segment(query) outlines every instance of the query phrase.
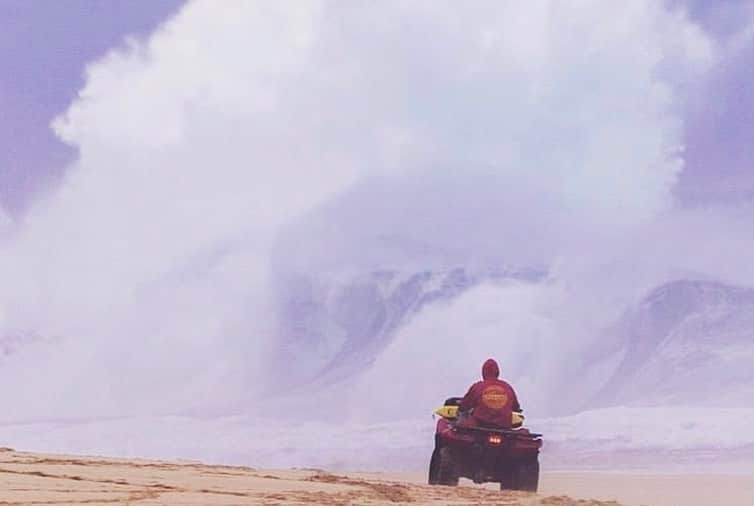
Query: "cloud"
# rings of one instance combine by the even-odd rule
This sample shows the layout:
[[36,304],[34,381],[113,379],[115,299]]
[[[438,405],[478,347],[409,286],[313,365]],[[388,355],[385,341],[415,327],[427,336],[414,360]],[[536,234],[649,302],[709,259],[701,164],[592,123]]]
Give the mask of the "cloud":
[[[480,214],[476,199],[458,193],[459,183],[481,197],[483,218],[470,244],[479,245],[499,231],[524,243],[527,229],[542,235],[536,257],[549,263],[587,243],[595,234],[642,225],[672,206],[672,189],[681,168],[677,83],[706,69],[715,48],[683,15],[646,0],[611,6],[585,1],[576,5],[539,1],[517,4],[477,1],[461,9],[453,2],[348,3],[320,2],[273,4],[192,1],[147,40],[133,40],[88,67],[85,88],[53,126],[61,139],[79,149],[79,158],[56,193],[37,205],[0,250],[1,302],[4,329],[27,329],[56,338],[56,346],[6,359],[2,376],[25,381],[24,395],[10,393],[14,416],[127,413],[227,408],[271,381],[263,357],[275,344],[270,295],[270,266],[286,232],[312,218],[350,230],[416,232],[440,252],[464,240],[441,230],[450,221],[460,231]],[[308,260],[316,233],[286,239],[304,267],[322,265]],[[349,263],[360,254],[358,247],[340,242],[334,251]],[[422,180],[458,207],[452,210],[422,191]],[[394,203],[400,213],[375,205],[374,194]],[[523,262],[532,249],[515,245],[510,248]],[[29,372],[47,369],[44,379]],[[366,233],[365,249],[376,235]],[[457,259],[470,257],[462,247]]]

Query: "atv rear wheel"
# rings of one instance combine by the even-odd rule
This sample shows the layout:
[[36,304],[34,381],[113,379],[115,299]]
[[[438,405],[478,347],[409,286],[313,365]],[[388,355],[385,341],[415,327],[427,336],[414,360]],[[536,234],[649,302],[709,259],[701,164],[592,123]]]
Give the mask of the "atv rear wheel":
[[501,483],[501,490],[509,488],[522,491],[531,492],[537,492],[539,477],[539,463],[537,459],[521,462],[514,466],[512,470],[512,475],[510,480],[511,484],[505,484]]
[[439,452],[437,448],[435,448],[432,453],[429,468],[428,485],[438,485],[437,473],[438,463],[439,458],[438,456]]
[[436,472],[435,476],[436,480],[435,484],[449,486],[458,486],[460,476],[449,447],[443,447],[436,451]]

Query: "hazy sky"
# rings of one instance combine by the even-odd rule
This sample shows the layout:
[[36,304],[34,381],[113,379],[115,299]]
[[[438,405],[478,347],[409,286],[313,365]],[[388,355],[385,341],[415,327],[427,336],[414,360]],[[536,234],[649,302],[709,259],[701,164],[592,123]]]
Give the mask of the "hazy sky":
[[[131,1],[127,0],[86,0],[48,1],[0,0],[0,129],[0,205],[12,214],[17,214],[41,188],[54,185],[66,165],[74,159],[75,151],[58,140],[49,127],[50,121],[65,110],[83,84],[85,66],[121,44],[126,35],[144,37],[183,4],[184,0]],[[689,83],[693,89],[685,116],[686,140],[686,165],[677,189],[678,194],[690,203],[707,202],[711,199],[750,198],[754,192],[754,178],[751,164],[754,159],[754,67],[754,45],[749,41],[721,62],[711,81]],[[676,1],[670,3],[685,7],[692,18],[724,44],[741,44],[734,39],[744,33],[754,5],[751,0],[730,0],[711,2],[703,0]]]
[[[375,268],[442,269],[479,264],[544,267],[550,276],[532,287],[497,287],[471,295],[453,311],[429,314],[375,368],[373,382],[380,385],[388,370],[421,371],[409,352],[420,339],[435,339],[435,329],[463,329],[471,350],[462,365],[450,347],[436,347],[421,360],[456,368],[458,381],[477,368],[478,354],[511,349],[495,337],[538,336],[525,341],[543,350],[531,391],[562,363],[561,330],[568,330],[567,352],[576,354],[647,291],[668,280],[690,275],[754,285],[750,207],[738,206],[735,220],[719,204],[740,203],[753,188],[751,59],[754,36],[752,2],[696,3],[672,8],[651,0],[612,3],[583,0],[578,9],[563,1],[471,2],[459,10],[455,2],[264,2],[193,0],[170,22],[150,30],[178,6],[170,2],[1,2],[3,22],[18,32],[2,31],[1,199],[19,220],[9,226],[0,251],[0,332],[33,342],[0,368],[0,375],[27,385],[11,404],[30,416],[43,415],[64,392],[80,392],[82,402],[64,408],[104,413],[185,407],[203,395],[214,402],[219,384],[227,401],[274,378],[262,369],[265,353],[276,345],[274,285],[279,271],[299,271],[332,279]],[[66,179],[27,215],[17,211],[70,160]],[[55,136],[79,150],[75,159],[48,130],[53,117]],[[120,43],[126,33],[152,33],[131,44]],[[33,376],[41,367],[50,372],[46,379]],[[521,346],[521,363],[533,351]]]
[[99,58],[111,49],[120,45],[126,35],[145,36],[182,4],[184,0],[65,0],[0,0],[0,204],[11,211],[17,211],[42,184],[53,181],[73,158],[75,152],[61,143],[49,128],[50,120],[65,110],[84,83],[84,69],[86,64]]

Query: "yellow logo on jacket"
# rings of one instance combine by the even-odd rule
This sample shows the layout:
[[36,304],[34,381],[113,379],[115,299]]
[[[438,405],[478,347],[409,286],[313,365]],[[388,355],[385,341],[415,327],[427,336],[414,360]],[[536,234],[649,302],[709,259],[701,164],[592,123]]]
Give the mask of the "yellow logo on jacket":
[[489,408],[494,409],[503,409],[506,405],[508,401],[508,396],[505,388],[498,386],[490,386],[485,389],[482,394],[482,403]]

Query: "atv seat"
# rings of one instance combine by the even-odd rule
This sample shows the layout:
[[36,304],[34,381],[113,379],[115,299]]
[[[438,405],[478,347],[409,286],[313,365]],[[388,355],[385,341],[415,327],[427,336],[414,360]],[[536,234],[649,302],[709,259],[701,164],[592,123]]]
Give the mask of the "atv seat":
[[[444,418],[451,420],[459,420],[459,410],[458,403],[460,403],[461,398],[456,397],[454,398],[450,398],[445,402],[444,406],[434,411],[434,413]],[[512,412],[512,428],[518,428],[522,426],[525,418],[521,412]],[[457,404],[452,403],[457,401]]]

